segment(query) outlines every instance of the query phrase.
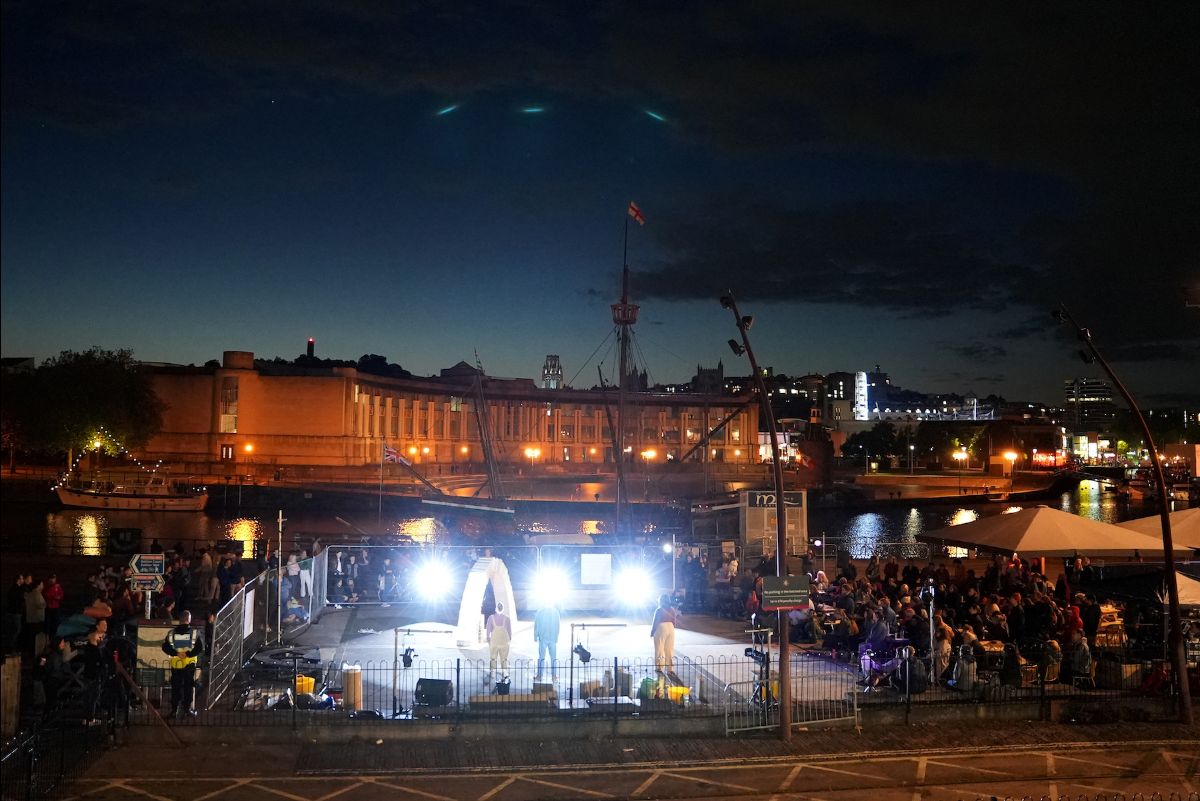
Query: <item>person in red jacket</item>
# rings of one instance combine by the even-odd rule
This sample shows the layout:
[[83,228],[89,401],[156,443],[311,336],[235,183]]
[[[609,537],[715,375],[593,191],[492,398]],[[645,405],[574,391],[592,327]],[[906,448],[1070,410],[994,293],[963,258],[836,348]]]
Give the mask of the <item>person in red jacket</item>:
[[45,610],[44,629],[48,637],[52,639],[56,632],[60,617],[60,611],[64,596],[63,586],[57,581],[56,575],[52,574],[46,580],[42,590],[46,606]]

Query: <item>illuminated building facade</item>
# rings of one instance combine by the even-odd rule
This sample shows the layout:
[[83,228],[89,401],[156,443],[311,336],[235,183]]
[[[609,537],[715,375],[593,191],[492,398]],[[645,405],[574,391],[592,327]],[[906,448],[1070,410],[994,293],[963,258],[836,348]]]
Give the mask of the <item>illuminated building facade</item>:
[[1075,378],[1064,381],[1065,402],[1070,423],[1076,433],[1095,431],[1105,432],[1110,430],[1116,418],[1116,410],[1113,387],[1106,381],[1090,378]]
[[[480,465],[483,461],[477,414],[476,369],[461,362],[432,378],[398,378],[366,373],[354,367],[303,366],[292,363],[255,361],[251,353],[230,351],[219,366],[154,368],[154,388],[167,407],[161,432],[146,446],[145,455],[216,472],[234,466],[359,466],[379,463],[384,444],[396,448],[415,464]],[[614,456],[606,406],[616,418],[617,391],[541,389],[532,379],[483,379],[483,391],[496,459],[500,464],[531,466],[526,450],[537,450],[537,465],[613,464]],[[688,461],[751,462],[757,458],[757,404],[742,404],[730,397],[675,393],[629,393],[626,408],[626,460],[637,464],[683,459],[706,432],[732,414],[707,445],[691,454]]]

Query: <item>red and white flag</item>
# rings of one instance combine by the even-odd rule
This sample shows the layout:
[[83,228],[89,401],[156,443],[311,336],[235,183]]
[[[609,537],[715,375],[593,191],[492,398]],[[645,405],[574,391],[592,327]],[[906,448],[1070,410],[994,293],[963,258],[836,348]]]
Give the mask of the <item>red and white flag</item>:
[[632,200],[629,204],[628,211],[629,216],[633,218],[639,225],[645,225],[645,219],[640,209]]
[[383,445],[383,461],[387,463],[399,463],[407,466],[411,466],[411,462],[402,455],[399,450],[391,446]]

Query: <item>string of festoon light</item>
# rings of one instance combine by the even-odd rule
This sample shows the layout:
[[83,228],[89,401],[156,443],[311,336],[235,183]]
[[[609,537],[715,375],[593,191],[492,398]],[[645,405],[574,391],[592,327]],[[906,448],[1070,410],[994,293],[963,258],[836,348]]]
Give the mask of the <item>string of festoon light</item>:
[[[119,455],[127,456],[139,469],[153,476],[164,463],[161,459],[154,463],[154,467],[150,467],[136,457],[125,447],[123,443],[103,426],[99,426],[94,442],[99,442],[101,446],[108,443],[101,442],[101,438],[105,439],[117,448]],[[64,486],[75,471],[82,459],[89,454],[90,450],[81,450],[67,471],[61,475],[53,489]]]

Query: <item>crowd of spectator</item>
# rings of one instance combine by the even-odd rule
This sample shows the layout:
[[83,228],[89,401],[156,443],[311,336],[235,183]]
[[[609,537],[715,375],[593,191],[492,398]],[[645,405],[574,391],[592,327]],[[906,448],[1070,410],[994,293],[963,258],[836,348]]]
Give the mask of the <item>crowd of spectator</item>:
[[[125,562],[109,563],[87,574],[82,582],[65,587],[52,572],[43,578],[26,572],[18,573],[4,595],[2,643],[4,654],[18,652],[33,681],[33,704],[48,713],[64,693],[75,689],[81,693],[86,722],[97,723],[98,706],[104,686],[124,693],[117,664],[132,674],[136,654],[137,626],[146,613],[146,595],[132,585],[133,571]],[[265,567],[265,558],[256,559],[259,564],[244,565],[240,553],[212,545],[190,549],[181,544],[166,549],[154,539],[146,551],[165,555],[164,589],[151,595],[150,620],[175,621],[183,610],[190,610],[201,620],[211,620],[212,614],[245,584],[246,579]]]
[[[974,659],[992,652],[1003,653],[1010,670],[1029,663],[1055,663],[1050,675],[1064,682],[1091,674],[1105,606],[1110,620],[1117,619],[1117,607],[1103,604],[1094,595],[1077,590],[1088,581],[1088,565],[1082,561],[1061,570],[1053,581],[1030,561],[1015,555],[994,557],[980,575],[961,560],[927,561],[870,558],[862,568],[852,560],[843,563],[831,579],[823,570],[812,570],[810,608],[790,611],[791,635],[794,641],[819,643],[835,656],[894,655],[898,646],[908,646],[932,667],[931,683],[951,681],[964,646]],[[1143,632],[1143,607],[1132,603],[1121,610],[1121,625],[1105,634],[1104,647],[1136,645]],[[767,564],[745,581],[744,611],[762,624],[760,573],[773,573],[773,565]],[[863,659],[864,670],[895,663],[883,658],[874,663]],[[1157,628],[1148,644],[1158,643]]]

